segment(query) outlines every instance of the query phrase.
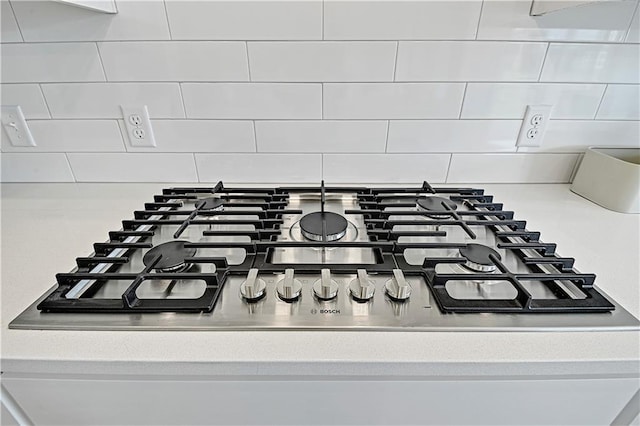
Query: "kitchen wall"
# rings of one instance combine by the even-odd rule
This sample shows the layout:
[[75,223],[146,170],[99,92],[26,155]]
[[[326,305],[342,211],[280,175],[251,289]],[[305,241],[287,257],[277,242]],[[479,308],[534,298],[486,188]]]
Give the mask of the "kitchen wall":
[[[316,182],[323,178],[330,182],[419,182],[425,179],[436,183],[529,182],[568,182],[586,146],[639,146],[640,137],[640,27],[637,0],[615,1],[571,8],[539,17],[529,17],[530,0],[438,1],[117,1],[118,15],[107,15],[50,1],[1,1],[2,105],[21,105],[37,147],[13,147],[2,134],[2,181],[7,182],[215,182]],[[119,105],[148,105],[157,148],[133,148],[126,134]],[[548,130],[540,148],[516,148],[516,140],[527,105],[553,104]]]

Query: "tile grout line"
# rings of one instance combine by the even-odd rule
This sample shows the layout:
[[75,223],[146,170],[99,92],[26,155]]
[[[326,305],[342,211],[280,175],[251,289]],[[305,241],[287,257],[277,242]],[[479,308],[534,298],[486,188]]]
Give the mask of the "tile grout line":
[[453,155],[455,154],[451,153],[449,154],[449,158],[450,156],[447,168],[447,170],[444,183],[448,183],[450,170],[453,157]]
[[[426,155],[424,156],[443,155],[452,155],[497,156],[508,156],[518,154],[517,152],[511,151],[491,151],[479,152],[457,151],[453,152],[449,151],[419,152],[393,152],[389,153],[379,152],[341,152],[337,151],[327,152],[294,152],[269,152],[257,153],[261,155],[272,155],[276,156],[289,155],[313,156],[318,154],[325,155],[342,155],[367,156],[379,156],[383,155],[390,156]],[[524,151],[520,153],[530,156],[547,155],[576,155],[584,153],[584,151],[570,150],[564,150],[560,151]],[[241,154],[252,155],[257,154],[252,152],[236,152],[234,153],[224,152],[196,151],[195,154]],[[189,154],[189,152],[162,152],[158,155],[165,154]],[[123,153],[110,151],[105,153]],[[586,150],[587,146],[582,147]]]
[[[335,118],[328,119],[314,118],[285,118],[281,119],[269,118],[264,119],[258,118],[220,118],[162,117],[151,117],[152,123],[156,121],[208,121],[249,122],[253,121],[260,122],[318,122],[322,121],[329,122],[384,122],[389,120],[410,122],[415,121],[425,121],[423,122],[438,121],[454,122],[461,121],[477,121],[488,122],[492,121],[503,122],[509,122],[522,121],[522,118],[459,118],[455,117],[445,118],[393,118],[389,119],[385,118]],[[113,121],[122,120],[122,117],[56,117],[54,118],[26,118],[27,122],[36,121]],[[610,122],[638,122],[640,120],[633,118],[610,118],[595,120],[591,116],[584,118],[553,118],[553,121],[562,122],[581,122],[585,121]]]
[[[277,156],[288,155],[310,156],[335,154],[336,155],[358,155],[369,156],[373,155],[377,156],[381,155],[394,156],[421,155],[453,155],[458,154],[482,156],[487,155],[511,155],[519,153],[514,151],[483,151],[479,152],[459,151],[454,152],[448,151],[413,151],[393,152],[387,153],[380,151],[373,152],[369,151],[298,151],[294,152],[288,151],[270,151],[257,153],[252,151],[154,151],[156,152],[138,150],[132,151],[41,151],[28,151],[26,147],[17,147],[9,151],[2,151],[2,154],[85,154],[93,155],[114,154],[135,154],[158,155],[178,154],[187,155],[209,154],[222,155],[230,154],[235,155],[247,155],[252,156],[256,154]],[[522,151],[521,154],[534,155],[555,155],[580,154],[585,151],[576,151],[565,150],[561,151]]]
[[103,71],[104,81],[106,82],[108,81],[105,68],[104,66],[104,62],[98,45],[98,41],[94,42],[99,59],[102,71]]
[[324,82],[320,83],[321,87],[321,109],[320,120],[324,120],[325,119],[324,114]]
[[99,43],[111,44],[124,43],[164,43],[168,42],[191,43],[205,42],[214,43],[235,43],[239,42],[260,43],[316,43],[324,41],[328,43],[378,43],[402,41],[421,42],[458,42],[462,43],[469,42],[485,43],[486,42],[512,44],[520,44],[545,43],[589,45],[618,46],[639,46],[640,42],[611,41],[601,40],[566,40],[558,39],[546,40],[524,39],[505,40],[504,38],[490,38],[477,40],[472,38],[460,38],[398,38],[392,39],[386,38],[330,39],[325,40],[313,38],[305,39],[272,39],[274,40],[237,38],[221,39],[202,38],[184,39],[148,39],[144,40],[138,39],[127,39],[109,40],[99,39],[57,40],[51,41],[45,40],[23,41],[14,41],[0,42],[3,44],[27,45],[28,44],[66,44]]
[[611,84],[633,86],[639,86],[640,82],[616,81],[611,80],[599,81],[547,81],[525,80],[426,80],[397,81],[383,80],[357,81],[291,81],[281,80],[259,81],[235,80],[179,80],[95,80],[73,81],[66,80],[52,81],[36,81],[32,80],[18,81],[2,81],[3,85],[37,84],[39,83],[47,85],[96,84],[162,84],[167,85],[179,82],[187,84],[214,85],[224,84],[229,85],[272,85],[277,84],[297,86],[324,84],[355,85],[376,84],[419,85],[448,84],[462,84],[466,83],[524,85],[532,84],[567,85],[598,85]]
[[[597,118],[599,112],[603,102],[606,95],[607,89],[608,91],[609,84],[606,84],[596,110],[594,115],[593,118],[594,121],[598,121]],[[606,121],[604,120],[599,120],[602,121]]]
[[255,152],[258,153],[259,151],[258,152],[257,134],[256,125],[255,120],[252,120],[253,130],[254,140]]
[[633,25],[633,20],[636,15],[640,13],[640,2],[638,2],[635,7],[634,12],[631,16],[631,20],[629,26],[629,27],[626,32],[625,35],[623,42],[627,42],[626,41],[629,37],[629,35],[631,32]]
[[173,40],[172,33],[171,29],[168,15],[167,8],[166,0],[163,0],[164,9],[166,22],[167,22],[167,26],[170,40]]
[[460,109],[458,115],[458,120],[461,120],[462,116],[463,109],[465,101],[467,88],[468,88],[468,82],[466,82],[464,87],[461,102]]
[[392,77],[392,82],[395,82],[396,80],[396,76],[398,59],[399,45],[399,41],[396,41],[396,45],[394,61],[394,65]]
[[489,38],[476,40],[472,38],[466,38],[461,37],[457,38],[363,38],[341,39],[328,39],[324,40],[315,38],[301,39],[265,39],[229,38],[225,39],[221,38],[203,38],[177,39],[173,40],[154,38],[156,39],[112,39],[108,40],[102,39],[79,39],[57,40],[49,41],[45,40],[23,41],[14,41],[0,42],[2,44],[13,44],[17,45],[26,44],[74,44],[100,42],[108,44],[127,43],[159,43],[172,41],[184,43],[195,43],[199,42],[222,43],[246,42],[267,43],[315,43],[325,41],[329,43],[376,43],[401,41],[420,42],[472,42],[477,41],[478,43],[495,42],[517,44],[547,43],[591,45],[639,45],[640,42],[610,41],[596,40],[569,40],[555,39],[549,40]]
[[192,156],[196,173],[196,177],[198,182],[202,182],[201,180],[199,171],[196,159],[196,153],[194,152],[193,151]]
[[322,7],[321,14],[321,40],[325,41],[324,28],[324,24],[325,6],[325,0],[322,0],[322,2],[321,9]]
[[245,40],[244,44],[247,62],[247,66],[248,76],[249,82],[253,82],[251,72],[250,65],[250,61],[248,51],[248,42],[246,41]]
[[392,120],[387,120],[386,136],[384,153],[388,153],[388,147],[389,135],[390,121]]
[[22,32],[22,30],[18,21],[17,16],[13,7],[13,5],[11,1],[8,1],[11,11],[20,35],[22,42],[25,42],[24,36]]
[[43,90],[42,85],[41,83],[38,83],[38,86],[42,95],[43,99],[49,115],[49,119],[54,119],[49,105]]
[[548,42],[540,69],[538,77],[536,81],[536,82],[540,83],[541,81],[542,74],[545,66],[548,54],[550,48],[551,42]]
[[[186,110],[186,106],[184,101],[184,97],[182,87],[183,82],[177,82],[178,84],[179,94],[183,115],[185,120],[189,119],[187,116]],[[170,120],[180,120],[184,118],[182,118],[170,118]],[[153,119],[150,120],[153,121]]]
[[65,152],[63,153],[70,170],[73,180],[77,183],[78,181],[72,166],[68,157],[68,154],[70,153]]
[[484,2],[486,0],[482,0],[478,20],[476,27],[475,35],[474,36],[474,40],[478,40],[479,27],[480,27],[483,12]]
[[321,176],[320,176],[323,181],[324,178],[324,158],[325,154],[324,153],[320,153],[321,163]]

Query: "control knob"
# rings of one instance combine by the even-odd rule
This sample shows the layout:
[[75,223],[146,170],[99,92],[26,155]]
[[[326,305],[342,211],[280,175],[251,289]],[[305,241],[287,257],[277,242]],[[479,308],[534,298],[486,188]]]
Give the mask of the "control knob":
[[321,269],[321,278],[314,283],[313,287],[313,291],[315,295],[318,299],[325,300],[331,300],[337,296],[338,288],[338,284],[331,278],[331,274],[329,269]]
[[265,294],[266,287],[266,283],[261,279],[257,277],[258,273],[258,269],[253,268],[250,269],[246,279],[240,286],[240,292],[243,298],[251,302],[256,301],[262,298]]
[[285,274],[284,278],[277,283],[277,292],[279,297],[284,301],[289,302],[293,302],[297,300],[301,294],[302,286],[301,282],[297,279],[294,278],[294,269],[287,268],[289,269],[285,269]]
[[390,298],[395,300],[402,301],[406,300],[410,297],[412,288],[406,280],[403,273],[401,269],[394,269],[393,272],[394,277],[385,283],[385,287],[386,291]]
[[372,280],[369,279],[366,270],[362,269],[357,269],[357,278],[351,281],[349,288],[352,296],[355,300],[360,301],[366,301],[370,300],[373,296],[375,291],[375,285]]

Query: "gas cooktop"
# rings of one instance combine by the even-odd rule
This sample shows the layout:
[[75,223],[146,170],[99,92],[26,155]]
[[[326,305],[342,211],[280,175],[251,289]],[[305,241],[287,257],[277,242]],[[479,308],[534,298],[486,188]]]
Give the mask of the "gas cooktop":
[[222,330],[475,330],[603,330],[638,329],[639,321],[595,286],[596,275],[575,271],[572,258],[558,256],[555,244],[540,241],[540,233],[526,229],[526,224],[479,188],[435,188],[426,182],[416,187],[329,187],[325,186],[262,188],[228,187],[221,182],[213,187],[167,188],[110,234],[108,241],[94,244],[91,256],[77,258],[75,270],[56,275],[57,284],[9,324],[10,328],[43,329]]

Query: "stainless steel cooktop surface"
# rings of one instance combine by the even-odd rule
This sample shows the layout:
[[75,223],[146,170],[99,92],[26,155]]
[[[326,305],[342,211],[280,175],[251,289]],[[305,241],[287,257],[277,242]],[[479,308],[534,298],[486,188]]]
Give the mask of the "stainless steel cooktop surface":
[[331,187],[247,188],[219,185],[209,188],[169,188],[128,219],[102,243],[96,243],[92,255],[78,258],[75,270],[57,275],[57,284],[15,319],[9,328],[96,330],[377,330],[381,331],[639,330],[639,321],[596,287],[596,275],[575,271],[572,258],[557,255],[555,245],[541,241],[539,233],[526,229],[526,224],[479,188],[433,188],[427,182],[407,188]]

